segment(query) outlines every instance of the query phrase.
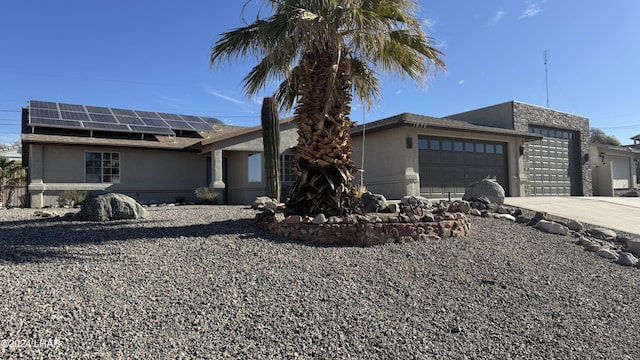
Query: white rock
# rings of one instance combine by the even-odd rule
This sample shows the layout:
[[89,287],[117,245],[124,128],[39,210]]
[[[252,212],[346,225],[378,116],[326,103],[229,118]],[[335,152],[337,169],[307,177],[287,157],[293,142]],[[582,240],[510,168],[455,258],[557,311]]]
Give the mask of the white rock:
[[504,219],[514,221],[516,220],[515,217],[509,214],[494,214],[494,218],[499,219]]
[[608,259],[614,260],[618,260],[619,257],[617,253],[614,251],[610,249],[605,248],[601,248],[595,253],[601,257]]
[[321,213],[317,215],[316,215],[312,221],[313,224],[322,224],[326,222],[327,220],[325,215]]
[[535,228],[549,233],[562,235],[566,235],[569,233],[569,229],[565,226],[561,224],[550,221],[545,220],[541,220],[533,227]]

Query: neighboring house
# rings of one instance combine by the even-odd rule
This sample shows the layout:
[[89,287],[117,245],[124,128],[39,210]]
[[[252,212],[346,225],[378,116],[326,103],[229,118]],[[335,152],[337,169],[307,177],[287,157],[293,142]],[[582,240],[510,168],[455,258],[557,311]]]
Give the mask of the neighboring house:
[[640,188],[640,148],[637,144],[626,146],[617,146],[602,144],[591,144],[591,149],[590,153],[593,177],[593,195],[606,196],[613,196],[620,191]]
[[[537,134],[494,127],[476,125],[457,120],[404,113],[396,116],[355,127],[352,132],[353,144],[353,158],[356,164],[364,170],[360,173],[368,190],[385,195],[390,198],[399,198],[406,195],[421,195],[434,198],[461,197],[469,183],[489,177],[493,177],[501,184],[509,196],[525,196],[527,182],[524,173],[525,163],[522,152],[526,143],[542,140],[542,136]],[[362,166],[362,156],[364,150],[364,166]]]
[[19,162],[23,161],[22,160],[22,145],[14,145],[12,146],[7,147],[3,148],[0,148],[0,156],[7,158],[7,159]]
[[524,168],[520,178],[526,182],[524,196],[537,195],[567,195],[588,196],[592,195],[592,175],[589,157],[589,123],[588,118],[514,101],[453,115],[447,117],[475,124],[532,133],[542,135],[542,140],[525,143],[523,152]]
[[[262,150],[261,127],[252,128],[229,126],[214,118],[38,101],[30,101],[30,106],[23,109],[22,123],[23,163],[28,170],[28,207],[56,206],[58,195],[65,190],[106,190],[127,194],[142,203],[174,202],[178,200],[195,201],[195,188],[212,184],[227,203],[243,204],[256,194],[263,195],[265,186],[260,154]],[[281,122],[283,134],[296,133],[289,119]],[[282,149],[294,146],[291,136],[281,136]]]

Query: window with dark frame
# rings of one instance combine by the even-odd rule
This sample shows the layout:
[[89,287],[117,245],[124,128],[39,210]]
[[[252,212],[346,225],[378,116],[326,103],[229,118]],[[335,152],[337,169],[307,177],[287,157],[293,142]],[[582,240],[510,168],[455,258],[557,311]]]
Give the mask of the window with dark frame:
[[295,176],[293,172],[294,158],[294,154],[281,154],[281,177],[283,182],[295,182]]
[[90,183],[120,183],[120,154],[116,152],[85,152],[85,182]]

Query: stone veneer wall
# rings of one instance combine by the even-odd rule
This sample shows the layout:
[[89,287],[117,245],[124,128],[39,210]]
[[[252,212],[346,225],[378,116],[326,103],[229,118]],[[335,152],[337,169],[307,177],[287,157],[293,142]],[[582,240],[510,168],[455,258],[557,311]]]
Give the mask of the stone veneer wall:
[[[589,153],[589,122],[588,118],[545,108],[517,102],[513,102],[513,118],[514,130],[527,132],[529,125],[535,125],[553,128],[570,130],[579,132],[580,150],[582,166],[582,192],[584,196],[590,196],[593,194],[592,189],[592,175],[590,162],[584,160],[584,155]],[[532,192],[530,185],[526,185],[525,196],[530,196]],[[530,176],[528,166],[525,165],[524,172],[528,179]],[[523,159],[526,165],[529,161],[527,152],[526,151]]]

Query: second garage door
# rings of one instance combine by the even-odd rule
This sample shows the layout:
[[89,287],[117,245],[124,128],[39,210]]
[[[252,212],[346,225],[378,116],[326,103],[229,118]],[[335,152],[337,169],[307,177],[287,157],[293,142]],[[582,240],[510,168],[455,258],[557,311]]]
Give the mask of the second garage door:
[[531,190],[531,195],[582,195],[580,152],[579,136],[577,132],[549,128],[537,126],[530,126],[529,131],[543,136],[542,140],[535,141],[528,144],[529,152],[529,174]]
[[506,143],[440,137],[422,136],[419,139],[419,168],[421,195],[429,197],[447,197],[450,193],[451,197],[460,197],[464,194],[465,188],[471,183],[489,177],[494,177],[509,194],[508,181]]

